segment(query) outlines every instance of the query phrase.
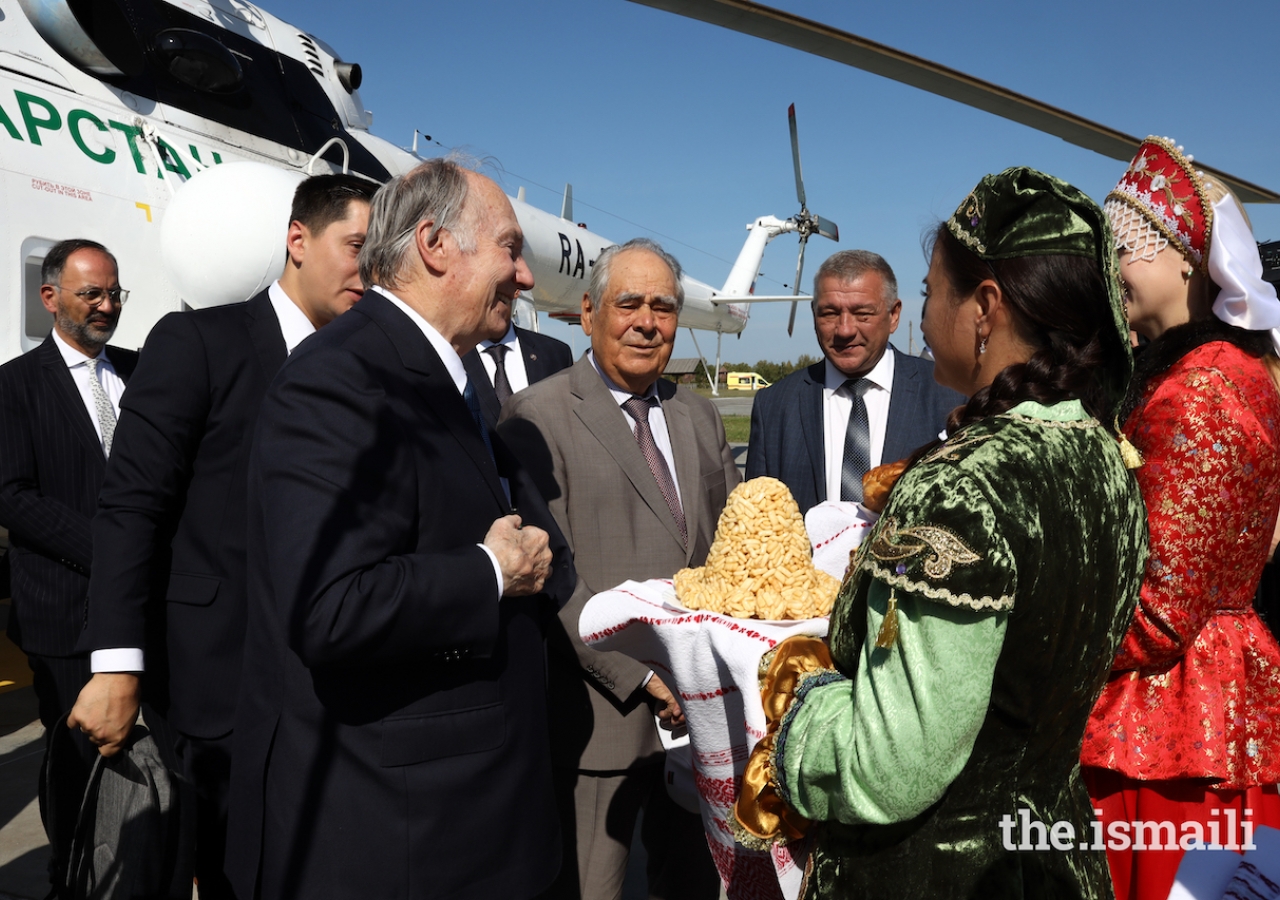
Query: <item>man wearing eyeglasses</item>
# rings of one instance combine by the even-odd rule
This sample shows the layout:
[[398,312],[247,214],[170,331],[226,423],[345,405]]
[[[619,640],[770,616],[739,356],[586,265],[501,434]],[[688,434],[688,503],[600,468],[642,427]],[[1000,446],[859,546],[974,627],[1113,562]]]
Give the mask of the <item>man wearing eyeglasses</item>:
[[[135,352],[106,345],[114,332],[128,292],[120,287],[116,259],[102,244],[76,238],[55,244],[44,257],[40,298],[53,319],[53,330],[40,346],[0,367],[0,525],[10,530],[12,603],[8,624],[8,636],[28,654],[41,720],[48,732],[69,711],[89,676],[89,658],[75,649],[83,627],[92,553],[90,526],[109,455],[122,392],[138,358]],[[92,749],[83,744],[85,761],[92,761]]]

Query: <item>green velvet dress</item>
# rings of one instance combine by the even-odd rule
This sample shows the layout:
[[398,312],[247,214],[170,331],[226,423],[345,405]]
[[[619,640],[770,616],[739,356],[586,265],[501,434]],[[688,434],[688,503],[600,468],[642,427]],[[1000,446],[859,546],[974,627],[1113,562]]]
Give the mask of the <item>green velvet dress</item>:
[[1077,768],[1083,732],[1136,602],[1147,550],[1145,514],[1136,482],[1122,461],[1116,440],[1074,400],[1047,407],[1029,402],[963,429],[901,477],[883,515],[860,549],[831,616],[830,646],[839,671],[814,675],[802,684],[780,727],[773,761],[781,797],[818,825],[804,895],[809,898],[1110,898],[1112,891],[1104,851],[1079,846],[1094,839],[1094,816]]

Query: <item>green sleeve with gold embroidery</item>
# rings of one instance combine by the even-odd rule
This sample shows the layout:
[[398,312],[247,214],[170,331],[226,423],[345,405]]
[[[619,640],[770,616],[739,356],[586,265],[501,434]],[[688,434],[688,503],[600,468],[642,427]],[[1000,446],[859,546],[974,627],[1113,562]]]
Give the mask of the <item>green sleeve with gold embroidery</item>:
[[872,583],[868,600],[868,635],[855,678],[816,687],[793,706],[784,723],[786,733],[778,748],[779,780],[787,801],[804,816],[816,821],[884,824],[912,819],[939,799],[967,762],[988,708],[995,666],[1002,647],[1008,614],[951,607],[896,591],[899,634],[892,648],[875,648],[875,639],[885,615],[890,588],[879,581]]
[[[1017,585],[1017,563],[1011,544],[1022,546],[1020,523],[1002,520],[995,487],[977,472],[943,455],[912,468],[895,489],[890,504],[854,560],[856,571],[833,610],[831,646],[844,671],[856,670],[851,680],[840,680],[800,692],[780,726],[774,761],[781,794],[798,812],[812,820],[884,824],[912,819],[939,799],[967,762],[988,710],[993,679]],[[853,627],[852,616],[865,614],[865,630]],[[896,622],[897,634],[884,626],[886,617]]]

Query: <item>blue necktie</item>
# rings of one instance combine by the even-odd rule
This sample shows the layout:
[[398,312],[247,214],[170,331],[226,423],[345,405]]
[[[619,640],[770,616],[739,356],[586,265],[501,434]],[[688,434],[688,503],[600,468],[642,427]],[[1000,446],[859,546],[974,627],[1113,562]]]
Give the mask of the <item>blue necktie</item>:
[[463,398],[471,415],[477,426],[490,457],[496,461],[493,450],[488,428],[485,422],[477,394],[470,379],[468,379],[463,394]]

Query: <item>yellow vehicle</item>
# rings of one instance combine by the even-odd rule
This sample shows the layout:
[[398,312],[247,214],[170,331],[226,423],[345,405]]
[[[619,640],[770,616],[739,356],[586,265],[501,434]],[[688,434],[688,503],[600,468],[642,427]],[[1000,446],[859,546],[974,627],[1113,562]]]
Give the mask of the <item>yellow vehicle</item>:
[[757,373],[751,372],[729,372],[726,377],[727,381],[726,388],[732,390],[757,390],[769,387],[770,383]]

